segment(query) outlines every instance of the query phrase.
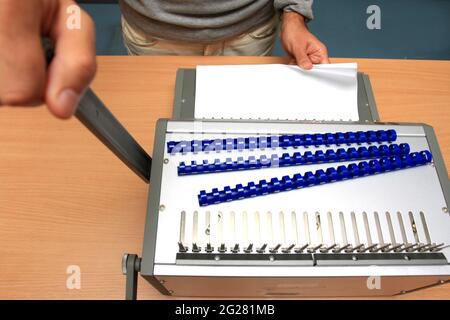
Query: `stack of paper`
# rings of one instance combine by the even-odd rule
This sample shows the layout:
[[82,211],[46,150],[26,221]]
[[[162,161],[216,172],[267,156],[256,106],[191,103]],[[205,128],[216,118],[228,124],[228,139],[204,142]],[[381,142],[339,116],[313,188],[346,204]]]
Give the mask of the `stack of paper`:
[[237,65],[215,66],[197,66],[195,118],[216,119],[259,119],[282,120],[334,120],[355,121],[359,120],[357,100],[357,64],[353,63],[339,64],[317,65],[310,71],[303,70],[296,66],[286,65]]

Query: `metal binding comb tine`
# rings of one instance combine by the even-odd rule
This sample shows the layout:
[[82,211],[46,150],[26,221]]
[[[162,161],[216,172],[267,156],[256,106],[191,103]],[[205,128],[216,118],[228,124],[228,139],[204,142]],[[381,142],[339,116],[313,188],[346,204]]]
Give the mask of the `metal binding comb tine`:
[[273,247],[273,248],[268,251],[271,253],[277,253],[280,248],[281,248],[281,244],[277,244],[277,245]]
[[193,243],[192,246],[192,252],[197,253],[201,251],[200,247],[197,247],[199,246],[195,243]]
[[226,247],[224,243],[223,243],[219,246],[218,251],[221,253],[225,253],[227,251]]
[[317,211],[315,216],[316,218],[316,229],[318,236],[319,244],[320,245],[316,246],[315,250],[320,250],[320,251],[324,250],[323,236],[321,220],[319,211],[318,213]]
[[295,251],[297,253],[301,253],[306,249],[307,249],[309,245],[308,243],[304,245],[303,246],[295,248],[294,252]]
[[253,249],[253,245],[251,242],[243,251],[246,253],[251,253]]
[[396,241],[395,235],[392,222],[390,213],[388,211],[384,214],[386,214],[386,221],[387,219],[388,228],[391,240],[392,247],[387,250],[386,252],[391,252],[389,251],[397,252],[401,251],[402,244],[398,244]]
[[353,249],[354,252],[360,252],[364,251],[364,244],[360,242],[360,239],[358,229],[355,212],[352,211],[351,214],[352,226],[354,234],[355,243],[355,247]]
[[295,211],[291,212],[292,228],[292,232],[294,236],[294,242],[295,240],[294,248],[294,252],[297,252],[300,248],[298,247],[299,243],[298,229],[297,218]]
[[290,253],[293,248],[294,250],[295,244],[291,244],[291,245],[287,247],[282,250],[283,253]]
[[372,245],[365,247],[363,251],[361,252],[376,252],[377,250],[377,248],[378,244],[372,244]]
[[[280,236],[280,240],[282,244],[286,244],[287,243],[286,238],[285,221],[284,212],[281,211],[279,214],[279,218]],[[283,248],[282,247],[281,251],[284,252],[286,251],[287,247]]]
[[330,238],[333,243],[332,246],[332,248],[330,247],[331,252],[336,253],[340,252],[340,246],[336,241],[335,235],[334,224],[331,212],[328,212],[328,220],[329,226]]
[[242,215],[242,231],[243,229],[242,238],[242,244],[248,246],[243,248],[243,251],[246,252],[246,248],[250,245],[249,239],[248,224],[248,215],[246,211],[244,211]]
[[235,253],[239,252],[239,245],[236,240],[236,228],[235,213],[233,210],[230,214],[230,218],[229,225],[231,230],[230,231],[231,238],[230,247],[233,242],[235,246],[231,247],[231,252]]
[[325,248],[322,248],[321,251],[323,253],[327,253],[333,250],[337,247],[337,244],[335,243],[333,244],[332,244],[329,246]]
[[311,243],[311,239],[309,223],[308,213],[306,212],[303,213],[304,223],[304,229],[306,240],[307,246],[307,250],[309,253],[311,249],[312,251],[312,247],[310,247]]
[[218,216],[218,251],[221,253],[225,253],[226,251],[226,247],[224,242],[223,241],[223,229],[224,227],[223,216],[222,212],[219,212],[217,218]]
[[214,249],[211,244],[211,233],[210,214],[211,216],[210,211],[206,211],[205,214],[205,223],[206,229],[205,228],[206,241],[206,245],[205,250],[208,254],[209,253],[213,252]]
[[400,211],[398,211],[397,214],[397,216],[400,228],[403,244],[404,246],[402,250],[406,252],[408,252],[412,246],[408,241],[406,234],[406,229],[405,231],[404,223],[402,217],[402,215]]
[[409,244],[408,242],[408,244],[404,246],[403,250],[406,252],[412,252],[416,249],[413,248],[417,245],[415,244]]
[[323,244],[319,244],[314,247],[310,247],[308,250],[308,252],[312,253],[316,252],[316,251],[321,249],[323,246]]
[[347,244],[341,247],[336,249],[335,252],[339,253],[345,251],[345,252],[349,252],[353,251],[351,249],[351,244]]
[[186,252],[188,251],[188,247],[184,245],[185,239],[185,230],[186,216],[186,212],[184,211],[182,211],[180,217],[180,233],[178,245],[179,248],[179,252]]
[[441,244],[436,244],[432,246],[429,248],[427,249],[431,252],[437,252],[443,249],[444,245],[444,243],[439,243]]
[[386,252],[388,249],[390,245],[388,242],[387,245],[384,241],[381,225],[379,217],[378,212],[375,211],[374,214],[375,221],[377,232],[379,242],[379,246],[377,249],[377,251]]
[[185,246],[180,242],[178,242],[179,252],[183,253],[188,251],[188,248]]
[[352,252],[352,248],[351,244],[348,243],[348,241],[346,229],[345,220],[343,212],[339,212],[339,217],[341,229],[341,234],[342,238],[343,246],[337,250],[337,252],[341,252],[343,251],[348,252],[346,253]]
[[201,251],[201,249],[198,245],[198,212],[196,211],[194,211],[193,216],[193,220],[192,239],[192,252],[197,253]]
[[423,252],[427,251],[427,248],[432,246],[428,244],[421,244],[423,243],[420,244],[414,249],[418,252]]
[[424,212],[420,211],[419,215],[420,214],[422,225],[426,239],[426,243],[428,246],[429,247],[425,250],[430,250],[430,252],[431,252],[430,248],[434,247],[435,243],[432,243],[431,238],[425,216]]
[[256,252],[260,253],[264,253],[267,247],[267,244],[266,243],[261,246],[261,247],[256,250]]
[[371,234],[368,218],[366,211],[362,213],[364,224],[367,241],[367,247],[364,248],[363,252],[373,252],[373,251],[377,246],[377,244],[373,244]]
[[272,214],[269,210],[266,215],[266,219],[267,225],[269,229],[269,242],[269,246],[273,246],[268,248],[270,253],[274,248],[274,234],[272,216]]
[[330,250],[334,250],[337,246],[335,236],[333,220],[331,211],[330,213],[329,211],[327,214],[329,237],[331,245],[325,249],[325,252],[329,252]]
[[205,250],[208,254],[209,253],[213,252],[214,248],[212,247],[210,243],[207,243],[206,248],[205,246]]
[[410,221],[410,223],[414,237],[415,242],[414,246],[410,249],[410,252],[414,252],[415,251],[419,252],[424,248],[427,246],[420,242],[420,240],[418,235],[417,226],[414,217],[413,213],[410,211],[409,210],[408,214]]

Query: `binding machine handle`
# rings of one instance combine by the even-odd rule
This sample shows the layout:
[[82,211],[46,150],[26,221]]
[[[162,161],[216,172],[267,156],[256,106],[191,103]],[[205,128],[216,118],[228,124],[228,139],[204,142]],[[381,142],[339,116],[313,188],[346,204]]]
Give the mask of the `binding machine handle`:
[[[152,159],[139,144],[114,116],[90,88],[88,88],[80,101],[74,116],[87,128],[125,164],[141,178],[149,184]],[[53,59],[54,53],[53,43],[48,39],[43,39],[43,43],[47,64],[48,66]]]

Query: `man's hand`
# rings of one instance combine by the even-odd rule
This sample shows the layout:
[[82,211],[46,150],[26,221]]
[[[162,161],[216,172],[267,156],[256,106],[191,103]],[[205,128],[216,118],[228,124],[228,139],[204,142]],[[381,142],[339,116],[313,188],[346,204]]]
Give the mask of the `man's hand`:
[[[95,50],[95,35],[93,21],[85,12],[81,12],[80,28],[70,28],[67,22],[73,12],[67,9],[76,4],[71,0],[0,0],[0,105],[22,106],[27,105],[35,105],[45,102],[52,113],[59,118],[70,118],[75,111],[81,96],[94,77],[96,69]],[[55,44],[55,57],[47,70],[41,42],[43,35],[51,38]]]
[[284,12],[282,17],[281,36],[282,43],[286,52],[288,53],[291,58],[290,64],[297,64],[302,68],[308,70],[312,69],[313,64],[318,64],[329,63],[328,54],[326,46],[321,42],[307,29],[304,17],[297,13],[293,12]]

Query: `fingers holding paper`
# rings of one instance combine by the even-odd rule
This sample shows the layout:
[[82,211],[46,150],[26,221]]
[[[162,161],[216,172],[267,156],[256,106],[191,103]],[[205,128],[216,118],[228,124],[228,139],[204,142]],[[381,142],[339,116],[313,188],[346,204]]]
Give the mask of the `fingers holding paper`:
[[283,19],[281,31],[281,39],[284,48],[291,58],[290,64],[296,64],[303,69],[308,70],[312,69],[313,64],[325,64],[329,63],[328,51],[325,45],[307,29],[304,17],[294,12],[285,12],[283,15]]

